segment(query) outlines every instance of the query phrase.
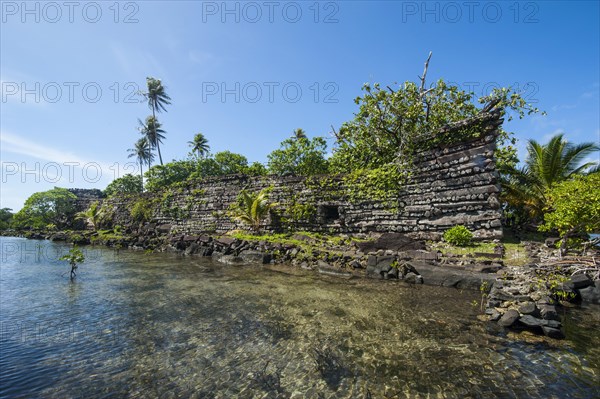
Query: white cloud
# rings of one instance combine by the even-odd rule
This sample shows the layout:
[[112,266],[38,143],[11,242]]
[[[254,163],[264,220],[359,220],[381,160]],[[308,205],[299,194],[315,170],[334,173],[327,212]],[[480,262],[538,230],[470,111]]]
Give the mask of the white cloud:
[[166,79],[166,72],[161,64],[152,54],[146,53],[136,49],[126,48],[122,45],[118,43],[113,43],[111,46],[111,50],[118,66],[120,67],[123,72],[133,77],[152,75],[156,75],[160,78]]
[[4,131],[0,131],[0,140],[2,152],[7,152],[26,156],[46,161],[53,162],[63,165],[71,165],[78,168],[83,168],[87,166],[92,167],[98,166],[102,170],[107,171],[111,170],[110,165],[102,162],[94,161],[82,158],[72,153],[51,147],[46,144],[32,141],[11,133]]
[[216,60],[214,56],[212,54],[195,50],[191,50],[188,52],[188,56],[191,62],[202,65],[209,63],[209,64],[215,62]]

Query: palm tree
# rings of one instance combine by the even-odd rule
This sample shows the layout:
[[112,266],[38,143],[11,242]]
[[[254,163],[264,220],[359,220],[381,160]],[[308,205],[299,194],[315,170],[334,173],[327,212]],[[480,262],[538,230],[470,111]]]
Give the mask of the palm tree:
[[302,128],[298,128],[293,131],[293,137],[297,140],[303,139],[307,139],[307,137],[305,132]]
[[[165,89],[160,79],[156,79],[152,77],[147,77],[147,92],[142,94],[144,95],[148,102],[148,105],[152,111],[152,115],[155,121],[157,112],[166,111],[165,105],[171,104],[171,98],[166,94]],[[157,142],[156,145],[158,152],[161,165],[163,165],[162,157],[160,150],[160,142]],[[154,132],[154,136],[156,136],[157,132]]]
[[526,208],[533,220],[542,217],[546,205],[546,192],[555,184],[567,180],[575,175],[583,174],[592,170],[596,163],[592,162],[582,163],[585,157],[591,153],[600,149],[595,143],[572,144],[565,140],[561,133],[551,138],[547,144],[541,144],[533,139],[529,140],[527,149],[528,153],[524,168],[512,168],[508,170],[508,174],[503,183],[504,187],[504,196],[510,204],[518,204]]
[[189,141],[188,143],[192,148],[192,152],[196,152],[199,158],[205,157],[207,153],[208,155],[209,149],[208,141],[202,133],[197,133],[194,137],[193,141]]
[[164,140],[166,132],[162,129],[162,125],[156,118],[152,116],[148,116],[144,122],[139,119],[138,120],[139,125],[138,129],[142,135],[147,138],[149,144],[152,149],[156,148],[158,151],[160,161],[162,166],[162,159],[159,145]]
[[278,205],[277,203],[268,203],[268,189],[264,189],[256,194],[250,194],[245,191],[240,192],[239,202],[233,212],[233,218],[237,221],[247,224],[256,232],[260,231],[261,223],[265,219],[272,208]]
[[98,201],[94,201],[86,211],[81,211],[76,214],[76,219],[80,219],[84,220],[87,224],[92,226],[93,230],[96,230],[99,226],[102,220],[104,213]]
[[136,157],[140,165],[140,175],[142,178],[142,189],[143,187],[143,165],[147,164],[149,168],[151,163],[154,158],[154,154],[152,153],[150,144],[147,137],[141,137],[135,144],[134,148],[128,150],[129,154],[127,158]]

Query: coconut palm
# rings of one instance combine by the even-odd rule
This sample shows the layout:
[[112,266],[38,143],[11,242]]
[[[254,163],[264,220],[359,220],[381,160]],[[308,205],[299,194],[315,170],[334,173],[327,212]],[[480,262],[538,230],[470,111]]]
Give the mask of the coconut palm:
[[154,154],[152,152],[150,144],[147,137],[142,137],[135,143],[134,148],[128,150],[129,153],[128,158],[136,157],[140,165],[140,175],[142,178],[142,188],[143,186],[143,165],[146,164],[150,167],[150,165],[154,158]]
[[585,158],[593,152],[600,149],[595,143],[572,144],[565,140],[561,133],[551,138],[547,144],[541,144],[533,139],[529,140],[527,149],[528,155],[523,168],[510,168],[503,182],[504,196],[508,203],[525,208],[533,220],[539,219],[542,215],[546,206],[546,192],[555,184],[567,180],[575,175],[587,173],[597,165],[593,162],[582,163]]
[[198,157],[201,158],[207,155],[209,151],[208,141],[202,133],[197,133],[194,137],[193,141],[189,141],[188,143],[192,148],[192,152],[197,153]]
[[307,137],[305,132],[302,128],[298,128],[293,131],[293,137],[297,140],[303,139],[307,139]]
[[[156,79],[152,77],[147,77],[147,92],[143,93],[144,97],[148,100],[148,105],[152,111],[152,115],[155,121],[157,112],[166,111],[165,105],[171,104],[171,98],[166,94],[165,89],[160,79]],[[162,158],[160,150],[160,142],[156,142],[156,148],[158,149],[159,159],[162,166],[163,164]],[[157,132],[154,132],[155,137]]]
[[256,194],[250,194],[243,190],[238,197],[239,202],[233,212],[233,218],[238,221],[248,225],[256,232],[260,231],[262,222],[268,215],[271,209],[278,205],[275,203],[268,203],[268,190],[264,189]]
[[160,149],[160,144],[164,140],[166,132],[162,129],[162,125],[156,118],[152,116],[148,116],[145,121],[138,120],[139,125],[138,129],[142,135],[147,138],[149,144],[152,149],[156,148],[162,165],[162,161]]

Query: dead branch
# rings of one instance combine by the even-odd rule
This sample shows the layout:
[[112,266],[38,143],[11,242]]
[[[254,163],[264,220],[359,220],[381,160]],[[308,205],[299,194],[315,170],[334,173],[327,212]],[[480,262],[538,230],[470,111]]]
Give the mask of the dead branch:
[[425,93],[425,88],[426,76],[430,59],[431,59],[432,54],[431,50],[424,66],[424,70],[423,75],[418,78],[421,80],[421,84],[420,91],[422,97]]

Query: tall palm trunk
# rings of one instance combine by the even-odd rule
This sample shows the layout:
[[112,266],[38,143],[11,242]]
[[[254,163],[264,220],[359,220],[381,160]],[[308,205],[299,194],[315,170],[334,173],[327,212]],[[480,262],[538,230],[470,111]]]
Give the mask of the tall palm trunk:
[[[156,136],[156,124],[155,109],[155,105],[152,106],[153,117],[155,122],[153,126],[154,134],[155,138]],[[163,165],[163,162],[160,149],[160,142],[159,144],[158,140],[156,144],[160,162],[161,166]]]
[[144,187],[143,180],[143,164],[141,160],[140,161],[140,173],[141,179],[142,191],[143,193],[143,185]]

